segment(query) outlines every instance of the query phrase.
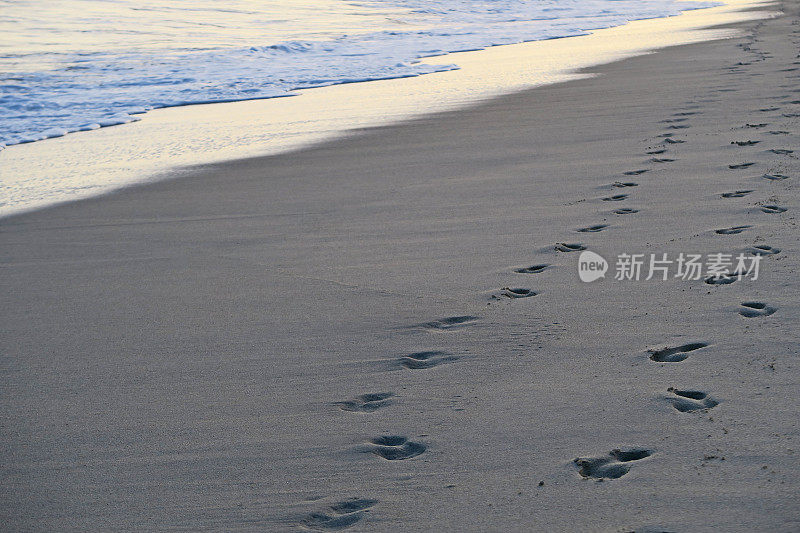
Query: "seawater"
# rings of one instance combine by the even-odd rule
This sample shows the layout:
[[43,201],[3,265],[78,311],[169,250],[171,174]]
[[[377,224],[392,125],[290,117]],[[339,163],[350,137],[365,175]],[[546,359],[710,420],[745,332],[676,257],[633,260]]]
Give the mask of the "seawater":
[[454,64],[421,64],[422,58],[507,44],[580,35],[596,29],[618,26],[633,20],[677,15],[682,10],[711,6],[716,4],[663,0],[255,0],[33,0],[0,0],[0,148],[133,121],[151,109],[194,104],[292,96],[301,89],[361,81],[407,77],[459,68]]

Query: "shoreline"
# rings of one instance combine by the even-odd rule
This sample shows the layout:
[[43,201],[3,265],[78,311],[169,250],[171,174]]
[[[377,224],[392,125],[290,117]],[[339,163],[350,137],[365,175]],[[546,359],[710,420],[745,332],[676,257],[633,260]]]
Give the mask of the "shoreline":
[[[780,17],[738,24],[742,36],[673,47],[591,68],[587,77],[501,96],[470,107],[374,128],[294,152],[205,165],[185,177],[124,188],[114,193],[3,219],[0,248],[7,307],[0,329],[4,346],[0,377],[3,414],[0,512],[8,528],[38,530],[196,530],[499,531],[793,531],[800,523],[797,468],[798,344],[800,248],[796,234],[800,94],[798,88],[799,5],[786,1]],[[620,254],[739,253],[757,247],[764,252],[760,279],[714,285],[698,280],[579,282],[575,249],[582,246],[608,259]]]
[[7,198],[6,207],[0,206],[0,218],[107,193],[131,185],[169,179],[192,172],[192,166],[298,150],[367,128],[402,122],[422,115],[472,105],[493,97],[580,77],[575,71],[666,46],[706,40],[727,34],[721,29],[711,30],[704,27],[748,18],[744,13],[756,11],[768,3],[738,0],[719,7],[689,10],[679,16],[630,22],[626,25],[594,31],[590,35],[491,47],[481,51],[456,53],[422,60],[429,64],[460,64],[459,70],[414,77],[345,84],[299,91],[297,97],[185,106],[152,110],[135,123],[74,134],[24,145],[16,145],[0,152]]

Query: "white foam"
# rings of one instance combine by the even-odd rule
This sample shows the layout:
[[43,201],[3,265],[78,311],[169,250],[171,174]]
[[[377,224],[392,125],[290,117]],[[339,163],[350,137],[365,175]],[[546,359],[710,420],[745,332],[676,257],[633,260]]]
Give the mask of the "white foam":
[[254,3],[241,0],[225,3],[225,9],[208,0],[177,4],[163,0],[73,0],[74,9],[63,8],[71,2],[42,3],[33,13],[5,5],[0,30],[8,44],[0,46],[0,121],[0,144],[10,145],[50,138],[54,132],[76,132],[95,126],[121,125],[150,109],[191,104],[235,101],[293,95],[300,89],[345,83],[415,76],[457,68],[453,65],[432,65],[419,62],[420,58],[499,45],[585,34],[590,30],[620,25],[631,20],[675,15],[684,9],[713,5],[662,0],[497,0],[485,3],[468,0],[376,0],[357,2],[293,2],[289,8],[280,0]]
[[[493,96],[575,78],[578,69],[645,53],[657,48],[736,35],[736,30],[708,27],[767,17],[773,13],[740,10],[764,4],[759,0],[727,0],[724,6],[702,11],[695,10],[678,17],[639,21],[582,37],[494,47],[485,50],[420,60],[421,66],[448,71],[428,76],[413,76],[370,83],[336,84],[303,92],[297,97],[241,101],[221,104],[155,109],[142,105],[130,109],[136,116],[114,114],[97,121],[82,120],[80,133],[0,149],[0,217],[110,192],[122,187],[175,174],[184,167],[258,155],[273,154],[293,150],[365,128],[385,124],[433,112],[454,109]],[[135,120],[137,124],[101,129],[100,121],[109,125]],[[326,0],[307,0],[318,7]],[[402,68],[414,62],[398,62]],[[294,6],[306,0],[292,0]],[[431,55],[432,46],[423,51]],[[462,68],[450,70],[455,63]],[[682,6],[698,6],[681,2]]]

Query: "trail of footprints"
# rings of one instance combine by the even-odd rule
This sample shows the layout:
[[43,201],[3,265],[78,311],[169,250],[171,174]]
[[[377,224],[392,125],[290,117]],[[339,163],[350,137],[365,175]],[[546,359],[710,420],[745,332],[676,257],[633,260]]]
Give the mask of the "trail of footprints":
[[[627,474],[635,463],[651,456],[654,452],[643,447],[625,451],[617,449],[604,456],[575,458],[574,462],[581,477],[601,481],[607,479],[617,479]],[[676,130],[687,130],[691,127],[689,117],[700,114],[699,109],[677,112],[661,122],[669,132],[658,136],[662,145],[646,149],[646,155],[653,156],[648,160],[652,164],[668,164],[677,160],[669,154],[669,145],[680,145],[687,141],[675,137]],[[720,402],[704,391],[669,387],[664,398],[679,413],[688,413],[713,409]],[[651,361],[662,364],[678,364],[701,352],[711,344],[703,342],[693,342],[681,345],[648,350],[648,356]],[[742,302],[738,313],[745,318],[767,317],[775,313],[777,308],[761,302]],[[736,271],[705,277],[704,282],[710,285],[728,285],[740,280],[744,273]],[[768,256],[780,253],[780,249],[771,246],[758,244],[743,250],[752,255]],[[754,227],[750,223],[714,230],[717,235],[739,235]],[[755,192],[755,189],[736,189],[719,195],[724,199],[743,198]],[[774,204],[762,204],[757,207],[761,212],[773,215],[785,213],[787,208]],[[731,145],[742,148],[755,146],[762,142],[759,138],[729,141]],[[786,174],[767,171],[761,176],[768,181],[782,181],[790,178]],[[745,170],[757,164],[754,160],[728,164],[729,170]],[[603,201],[625,201],[630,197],[627,193],[603,197]],[[583,234],[605,230],[608,225],[597,225],[579,229]],[[794,151],[783,148],[773,148],[765,151],[772,154],[790,156]],[[622,172],[626,176],[640,176],[650,171],[650,167]],[[612,212],[616,214],[635,214],[639,210],[628,208],[621,208]],[[748,124],[744,128],[759,129],[767,127],[768,123]],[[758,110],[763,113],[778,111],[780,107],[770,106]],[[770,135],[784,135],[790,132],[783,130],[771,130]],[[623,186],[619,181],[611,186],[619,189]],[[719,89],[725,93],[736,89]]]
[[[613,449],[606,455],[594,457],[578,457],[573,461],[581,478],[599,481],[617,479],[626,475],[634,465],[655,454],[654,450],[643,448]],[[351,499],[332,505],[325,512],[310,514],[301,522],[306,528],[316,530],[338,530],[347,528],[361,520],[378,501],[369,499]],[[658,145],[645,151],[651,165],[667,165],[676,161],[669,148],[687,142],[674,136],[678,133],[684,133],[691,128],[691,118],[702,114],[702,105],[692,104],[660,122],[668,132],[658,135]],[[428,445],[401,435],[380,435],[367,440],[362,450],[386,461],[402,461],[415,458],[426,452]],[[678,413],[689,413],[712,409],[720,403],[705,391],[669,387],[663,398]],[[440,349],[410,353],[395,360],[396,367],[410,371],[424,371],[448,363],[456,362],[458,357]],[[700,353],[711,345],[704,342],[692,342],[676,346],[652,349],[646,353],[652,362],[665,365],[678,364]],[[342,411],[367,414],[391,406],[396,398],[392,392],[365,393],[353,399],[335,403]],[[408,328],[435,333],[467,327],[479,320],[478,316],[463,315],[444,318],[413,325]],[[776,312],[776,308],[763,302],[747,301],[740,304],[738,312],[741,317],[751,319],[768,317]],[[505,287],[490,294],[492,298],[513,300],[535,296],[537,292],[527,288]],[[723,286],[737,282],[742,277],[742,272],[724,272],[704,279],[705,284]],[[762,244],[755,244],[744,249],[744,253],[766,257],[782,253],[779,248]],[[543,263],[512,268],[514,274],[540,275],[552,266]],[[568,253],[586,250],[587,246],[582,243],[557,242],[553,247],[556,252]],[[738,235],[754,227],[744,224],[715,230],[718,235]],[[737,189],[719,194],[722,199],[746,198],[756,189]],[[574,230],[584,234],[600,233],[610,228],[610,224],[594,224]],[[747,138],[729,141],[734,147],[745,149],[758,145],[763,140]],[[762,204],[757,208],[765,214],[778,215],[786,212],[787,208],[772,204]],[[790,179],[788,175],[768,170],[760,176],[767,182],[778,182]],[[635,181],[617,181],[604,187],[610,189],[628,189],[641,186]],[[741,46],[744,51],[756,55],[755,61],[765,61],[769,56],[754,49],[752,43]],[[745,170],[757,164],[754,160],[728,164],[729,170]],[[600,198],[605,202],[622,202],[629,199],[629,193],[619,193]],[[793,157],[793,151],[785,148],[770,148],[763,153]],[[768,126],[769,122],[745,123],[743,130],[761,131]],[[640,210],[622,206],[610,212],[616,215],[636,215]],[[652,168],[639,168],[622,172],[625,177],[640,176],[650,172]],[[741,62],[728,70],[733,75],[741,75],[750,62]],[[782,110],[778,105],[757,108],[756,113],[774,113]],[[787,130],[771,130],[764,132],[770,135],[789,135]],[[732,92],[738,89],[722,87],[716,93]],[[783,113],[784,117],[800,116],[795,113]],[[790,103],[800,104],[800,100]]]

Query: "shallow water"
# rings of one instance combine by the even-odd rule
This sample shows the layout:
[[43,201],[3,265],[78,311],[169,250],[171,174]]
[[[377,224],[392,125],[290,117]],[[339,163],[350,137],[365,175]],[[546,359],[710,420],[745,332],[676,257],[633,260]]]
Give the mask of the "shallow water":
[[396,122],[425,114],[455,109],[502,94],[588,75],[574,73],[579,69],[640,54],[665,46],[728,37],[736,32],[729,29],[700,29],[713,25],[737,22],[770,15],[739,9],[759,5],[756,0],[729,0],[726,5],[711,9],[686,11],[682,16],[643,20],[574,38],[537,41],[423,59],[423,63],[436,68],[458,63],[459,69],[426,75],[362,83],[341,84],[300,91],[298,97],[264,99],[155,109],[141,116],[142,120],[123,126],[104,128],[9,147],[0,152],[0,217],[61,203],[100,195],[126,186],[176,175],[186,168],[233,159],[286,152],[373,127]]
[[30,0],[0,0],[0,146],[29,142],[132,121],[153,108],[293,95],[299,89],[351,82],[412,76],[456,68],[453,64],[433,65],[417,61],[424,57],[507,44],[584,34],[590,30],[620,25],[631,20],[676,15],[682,10],[714,4],[652,0],[496,0],[488,3],[469,0],[378,0],[355,2],[339,0],[235,0],[222,4],[209,0],[52,0],[44,3]]

